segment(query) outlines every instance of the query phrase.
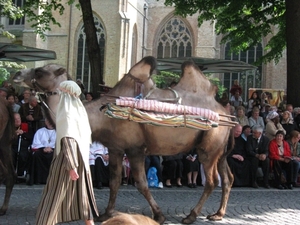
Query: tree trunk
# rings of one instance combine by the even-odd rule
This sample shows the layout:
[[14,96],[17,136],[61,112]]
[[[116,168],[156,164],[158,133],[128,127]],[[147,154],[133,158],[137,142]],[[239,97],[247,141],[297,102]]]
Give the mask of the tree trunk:
[[287,51],[287,102],[291,104],[295,107],[300,106],[300,91],[299,93],[300,85],[300,0],[286,0],[286,29]]
[[92,11],[91,0],[79,0],[79,2],[81,6],[86,37],[86,39],[88,52],[88,56],[90,64],[91,72],[91,80],[93,93],[97,96],[99,96],[100,87],[99,84],[103,84],[103,76],[101,73],[101,61],[100,48],[98,43],[95,25]]

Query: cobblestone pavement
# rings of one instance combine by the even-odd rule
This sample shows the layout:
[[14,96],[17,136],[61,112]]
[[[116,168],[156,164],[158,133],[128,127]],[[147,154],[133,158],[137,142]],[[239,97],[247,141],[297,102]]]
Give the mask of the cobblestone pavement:
[[[231,192],[225,217],[222,221],[212,222],[207,220],[206,216],[217,211],[221,196],[221,189],[217,187],[203,207],[202,211],[194,224],[254,224],[299,224],[300,206],[300,188],[295,188],[292,190],[263,189],[263,188],[256,189],[250,188],[233,188]],[[181,219],[189,214],[190,210],[198,201],[204,187],[199,187],[196,189],[190,189],[186,187],[179,188],[173,187],[174,188],[152,189],[152,194],[162,210],[166,218],[165,224],[181,224]],[[26,186],[25,184],[17,184],[13,191],[8,211],[5,216],[0,217],[0,225],[34,225],[36,209],[43,189],[43,185]],[[127,186],[122,186],[118,194],[116,205],[116,210],[124,212],[137,213],[151,216],[151,212],[147,202],[134,186],[129,185]],[[95,189],[95,196],[99,210],[103,213],[109,198],[109,189],[105,188],[101,190]],[[4,186],[0,186],[0,204],[2,204],[4,193]],[[68,223],[63,223],[63,225],[84,225],[83,221]]]

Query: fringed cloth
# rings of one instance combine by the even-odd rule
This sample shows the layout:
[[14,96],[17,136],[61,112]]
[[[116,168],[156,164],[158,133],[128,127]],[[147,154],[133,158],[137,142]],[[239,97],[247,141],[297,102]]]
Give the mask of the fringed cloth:
[[214,127],[218,127],[219,123],[219,114],[208,109],[200,108],[196,107],[173,104],[169,103],[161,102],[154,100],[137,99],[129,97],[121,97],[116,100],[116,104],[110,103],[106,107],[105,114],[111,118],[121,119],[128,120],[140,123],[150,124],[159,126],[180,127],[184,127],[203,130],[208,130]]

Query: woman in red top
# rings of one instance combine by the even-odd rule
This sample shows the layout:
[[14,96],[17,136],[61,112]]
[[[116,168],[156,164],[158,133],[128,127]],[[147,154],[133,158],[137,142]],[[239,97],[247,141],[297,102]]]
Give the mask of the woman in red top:
[[[287,189],[287,188],[291,189],[293,188],[292,183],[292,172],[293,174],[292,165],[292,158],[290,149],[289,145],[284,139],[284,132],[280,130],[278,131],[277,131],[274,139],[270,141],[269,148],[269,158],[272,160],[273,164],[273,168],[275,180],[275,186],[279,189]],[[281,179],[282,173],[284,169],[286,176],[286,182]]]

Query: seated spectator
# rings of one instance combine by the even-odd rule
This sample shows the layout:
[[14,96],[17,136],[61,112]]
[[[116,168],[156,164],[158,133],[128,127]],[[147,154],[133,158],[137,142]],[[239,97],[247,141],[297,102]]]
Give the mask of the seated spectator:
[[288,111],[292,114],[291,115],[293,119],[295,115],[294,114],[294,108],[292,104],[286,104],[286,108],[282,111]]
[[247,137],[251,134],[251,129],[249,125],[245,125],[244,127],[243,125],[241,137],[246,141],[247,141]]
[[273,111],[272,111],[268,114],[267,119],[268,121],[266,126],[265,133],[265,134],[269,139],[270,140],[274,139],[277,132],[279,130],[283,131],[284,134],[286,134],[286,132],[282,126],[279,122],[279,114],[277,112]]
[[32,158],[30,174],[30,178],[29,185],[36,184],[46,184],[49,173],[50,166],[53,158],[56,141],[56,132],[54,128],[46,118],[45,121],[45,127],[38,129],[34,136],[34,138],[31,146],[32,154]]
[[108,185],[109,181],[109,156],[107,147],[103,146],[101,143],[97,142],[93,142],[90,147],[90,164],[92,179],[97,189],[102,189],[104,183]]
[[145,170],[146,174],[147,174],[150,167],[155,167],[157,171],[158,182],[158,188],[162,189],[163,187],[163,186],[162,169],[160,161],[160,156],[150,155],[145,157]]
[[236,117],[238,122],[242,127],[246,125],[249,125],[248,117],[245,114],[245,108],[242,106],[238,106],[236,112],[237,110]]
[[162,161],[163,169],[163,174],[164,174],[166,179],[165,186],[169,188],[173,187],[172,186],[172,179],[175,179],[176,177],[177,187],[182,187],[181,178],[182,178],[183,168],[183,161],[182,163],[183,154],[181,153],[177,153],[179,154],[168,156],[163,156],[163,163]]
[[29,134],[33,137],[37,129],[39,129],[40,123],[40,122],[43,118],[42,110],[39,104],[38,103],[37,98],[33,96],[31,96],[28,101],[28,103],[26,103],[22,104],[19,110],[19,111],[22,121],[28,123],[29,130]]
[[266,120],[267,116],[271,110],[271,105],[269,104],[265,104],[265,111],[261,113],[262,115],[262,117],[266,126],[267,123],[267,118]]
[[14,164],[18,176],[23,176],[27,174],[28,172],[31,159],[29,150],[28,149],[32,143],[32,139],[30,137],[28,133],[28,127],[27,123],[23,123],[21,122],[21,118],[19,113],[14,113],[15,127],[15,137],[12,142],[12,148],[13,152]]
[[11,93],[7,95],[7,100],[8,102],[11,106],[13,110],[13,112],[17,112],[16,113],[19,111],[20,107],[20,105],[16,104],[15,101],[15,95]]
[[269,139],[265,136],[263,134],[263,130],[262,126],[258,125],[256,125],[252,127],[252,134],[248,136],[246,144],[247,158],[249,159],[250,163],[250,183],[253,188],[257,188],[259,187],[256,181],[257,177],[257,170],[260,165],[261,168],[262,166],[264,187],[266,188],[270,188],[268,178],[269,180],[269,160],[268,155]]
[[225,106],[229,101],[228,94],[225,92],[223,92],[222,96],[219,100],[219,103],[223,106]]
[[130,164],[128,159],[126,155],[127,154],[124,154],[122,162],[122,185],[127,185],[128,183],[128,182],[130,175]]
[[295,109],[294,107],[294,120],[297,126],[297,130],[299,130],[300,132],[300,107],[296,107]]
[[249,174],[250,167],[250,163],[246,158],[247,153],[246,150],[246,140],[245,140],[241,137],[242,131],[242,127],[239,123],[233,128],[234,130],[234,136],[235,142],[234,147],[230,154],[228,155],[227,160],[229,166],[234,177],[234,179],[233,186],[238,187],[249,186],[250,182],[250,172]]
[[297,126],[296,123],[295,123],[291,113],[287,110],[282,113],[282,117],[280,123],[285,131],[286,131],[285,139],[286,141],[289,137],[289,134],[292,132],[290,131],[297,130]]
[[185,171],[187,174],[188,187],[191,188],[196,188],[197,186],[197,179],[200,167],[200,163],[198,159],[198,154],[197,156],[196,148],[194,148],[186,154],[183,160],[183,163]]
[[254,107],[252,111],[252,115],[249,119],[249,125],[251,128],[251,130],[253,126],[256,125],[260,125],[263,129],[264,131],[265,127],[265,124],[262,117],[260,115],[259,117],[260,110],[256,107]]
[[234,95],[230,98],[230,101],[231,105],[235,107],[236,109],[238,106],[242,106],[243,101],[240,95],[240,92],[238,91],[236,91]]
[[298,148],[299,144],[300,136],[300,132],[295,130],[293,130],[292,132],[291,130],[289,137],[287,141],[289,145],[291,152],[291,153],[293,160],[292,159],[293,167],[293,186],[296,186],[297,182],[298,175],[300,171],[300,152]]
[[[289,147],[289,145],[284,139],[284,132],[281,130],[277,130],[276,134],[274,139],[270,141],[269,150],[269,156],[271,161],[272,159],[272,164],[274,173],[275,181],[275,186],[279,189],[288,189],[286,188],[292,189],[293,187],[292,182],[293,184],[293,166],[291,158],[291,151]],[[285,171],[285,178],[284,180],[284,175],[283,171]]]

